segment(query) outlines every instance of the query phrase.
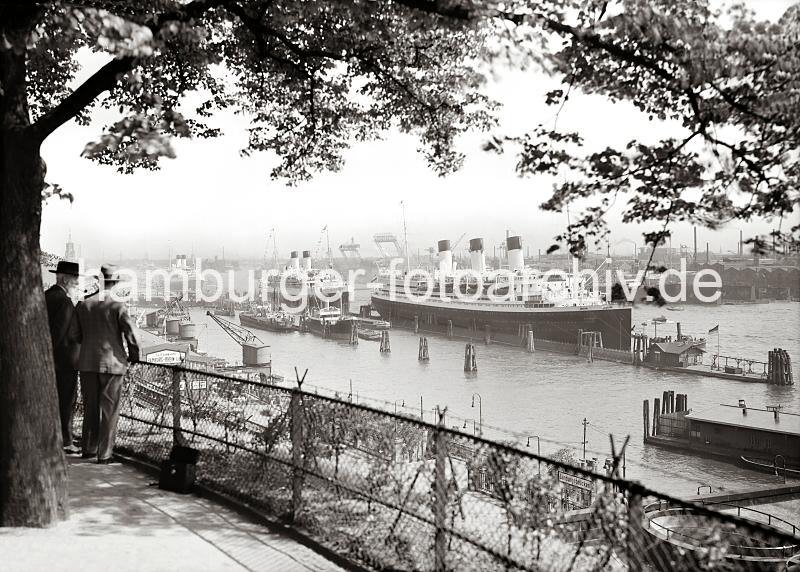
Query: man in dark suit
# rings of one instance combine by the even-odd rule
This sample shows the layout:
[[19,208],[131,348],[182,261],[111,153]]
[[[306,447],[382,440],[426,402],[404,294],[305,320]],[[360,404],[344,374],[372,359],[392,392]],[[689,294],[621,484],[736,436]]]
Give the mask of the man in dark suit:
[[97,462],[103,464],[111,462],[119,414],[122,385],[128,362],[139,361],[139,348],[134,331],[134,326],[124,303],[115,298],[113,288],[120,280],[115,265],[106,265],[101,268],[102,278],[100,292],[79,303],[76,308],[76,317],[71,328],[71,338],[81,342],[78,368],[81,373],[81,389],[85,409],[82,440],[83,458],[97,457]]
[[70,294],[78,286],[79,266],[76,262],[59,261],[56,270],[49,271],[56,274],[56,283],[45,292],[45,297],[52,343],[56,377],[61,430],[64,450],[68,453],[79,453],[78,449],[74,447],[72,427],[74,410],[77,394],[77,368],[79,344],[69,338],[70,326],[74,318],[75,308]]

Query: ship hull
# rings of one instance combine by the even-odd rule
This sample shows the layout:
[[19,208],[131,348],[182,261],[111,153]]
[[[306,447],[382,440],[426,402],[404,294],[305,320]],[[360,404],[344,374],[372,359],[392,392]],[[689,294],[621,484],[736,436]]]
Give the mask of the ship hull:
[[243,313],[239,313],[239,319],[241,325],[269,331],[276,332],[290,332],[294,330],[293,326],[289,324],[279,323],[264,317],[252,316]]
[[353,321],[348,319],[340,320],[321,320],[318,318],[307,318],[304,322],[304,326],[306,330],[312,333],[326,338],[343,339],[351,339],[353,328]]
[[401,300],[395,300],[373,295],[371,302],[372,307],[383,319],[391,322],[393,326],[408,327],[417,326],[420,330],[447,333],[450,322],[453,334],[479,338],[489,335],[492,340],[524,345],[527,329],[533,329],[535,340],[546,340],[560,343],[578,345],[580,332],[599,332],[602,336],[603,347],[630,352],[631,346],[632,312],[630,306],[619,306],[523,309],[512,311],[458,307],[441,304],[429,305]]

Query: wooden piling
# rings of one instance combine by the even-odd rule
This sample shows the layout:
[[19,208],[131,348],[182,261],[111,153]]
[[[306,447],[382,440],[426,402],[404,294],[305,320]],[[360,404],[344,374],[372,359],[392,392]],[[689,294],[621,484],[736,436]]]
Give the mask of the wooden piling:
[[767,383],[771,384],[775,383],[774,362],[774,350],[769,350],[767,358]]
[[531,353],[535,352],[534,333],[532,329],[528,329],[526,336],[526,347],[527,351]]
[[380,352],[383,353],[390,353],[391,350],[390,345],[389,332],[385,330],[381,331]]
[[419,317],[420,316],[416,315],[414,317],[414,332],[417,333],[419,332]]
[[643,442],[646,443],[648,439],[649,435],[649,425],[650,427],[649,418],[649,400],[645,399],[643,402]]
[[354,320],[352,323],[350,339],[350,345],[358,345],[359,341],[358,332],[358,322]]
[[464,372],[477,372],[476,356],[475,346],[471,343],[467,343],[465,347]]
[[448,320],[447,325],[447,337],[451,339],[454,335],[454,329],[452,320]]
[[667,411],[668,391],[666,391],[666,390],[662,392],[662,396],[660,402],[661,405],[660,414],[665,414],[669,411]]
[[420,337],[419,342],[419,348],[418,361],[429,361],[428,344],[427,337]]
[[661,412],[661,403],[659,398],[654,398],[654,409],[653,422],[652,435],[655,436],[658,434],[658,419]]
[[484,342],[487,346],[491,344],[491,330],[490,325],[486,324],[484,328]]

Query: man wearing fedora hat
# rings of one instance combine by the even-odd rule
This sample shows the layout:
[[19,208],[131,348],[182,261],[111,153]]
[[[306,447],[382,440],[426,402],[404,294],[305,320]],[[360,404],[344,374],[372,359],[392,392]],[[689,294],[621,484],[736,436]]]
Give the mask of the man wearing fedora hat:
[[72,338],[81,342],[78,366],[81,373],[81,390],[85,408],[82,439],[83,458],[97,457],[97,463],[109,463],[112,457],[117,425],[122,385],[128,362],[139,361],[139,348],[132,321],[123,302],[117,300],[112,294],[112,288],[121,280],[115,265],[103,265],[101,269],[101,289],[99,295],[88,297],[77,305],[71,333]]
[[76,262],[59,261],[55,270],[49,270],[56,275],[56,283],[45,292],[45,297],[52,343],[56,377],[61,431],[64,450],[68,453],[78,453],[73,444],[73,434],[72,430],[74,409],[77,395],[77,370],[80,345],[69,336],[71,324],[74,318],[75,308],[70,295],[78,285],[79,266]]

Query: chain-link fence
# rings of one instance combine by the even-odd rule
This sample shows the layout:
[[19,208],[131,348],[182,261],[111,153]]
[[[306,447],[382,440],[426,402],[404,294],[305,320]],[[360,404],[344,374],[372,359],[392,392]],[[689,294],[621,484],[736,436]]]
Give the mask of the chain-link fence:
[[454,430],[406,416],[306,391],[168,366],[139,363],[128,374],[117,440],[119,450],[157,463],[168,456],[175,443],[200,450],[196,476],[202,484],[283,519],[331,549],[361,565],[382,570],[690,570],[714,567],[721,570],[783,569],[788,559],[800,553],[799,531],[789,522],[728,507],[720,512],[655,493],[635,483],[616,478],[615,466],[608,476]]

